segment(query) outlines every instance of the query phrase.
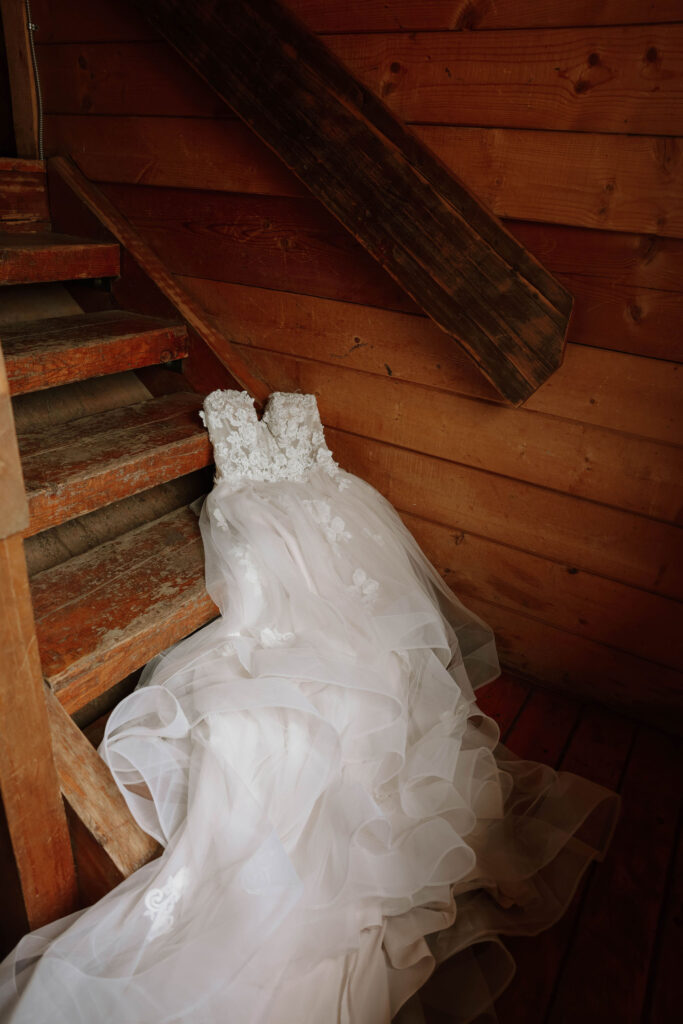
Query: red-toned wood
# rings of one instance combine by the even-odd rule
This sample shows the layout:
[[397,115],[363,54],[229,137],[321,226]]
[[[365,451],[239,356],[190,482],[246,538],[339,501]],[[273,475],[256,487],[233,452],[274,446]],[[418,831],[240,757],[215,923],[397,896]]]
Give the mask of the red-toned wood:
[[683,318],[683,293],[639,288],[619,284],[604,278],[593,278],[580,275],[562,275],[562,280],[576,295],[575,312],[568,337],[576,343],[593,345],[618,351],[632,353],[658,359],[665,359],[679,362],[683,361],[683,348],[679,328]]
[[[303,19],[310,28],[320,33],[402,31],[408,32],[448,30],[468,32],[479,29],[520,28],[543,28],[590,25],[598,21],[600,25],[658,23],[680,20],[680,0],[650,0],[644,8],[642,0],[602,0],[596,11],[595,0],[495,0],[418,0],[334,0],[287,0],[286,6]],[[49,0],[32,0],[33,15],[38,24],[37,38],[41,43],[84,41],[137,41],[155,38],[148,25],[127,5],[115,0],[101,0],[95,5],[84,0],[61,0],[58,17]]]
[[537,618],[550,625],[673,668],[683,669],[683,638],[679,638],[681,603],[591,573],[569,572],[566,566],[458,529],[450,528],[404,513],[402,518],[423,549],[449,585],[465,603],[478,599],[493,601],[504,607]]
[[[107,766],[49,689],[46,694],[52,746],[62,794],[72,811],[71,824],[77,838],[76,851],[83,902],[87,904],[160,853],[160,845],[137,825]],[[103,891],[95,891],[98,880]],[[101,884],[103,875],[107,883],[106,888]]]
[[470,598],[467,603],[478,614],[491,625],[495,633],[501,664],[511,672],[533,680],[541,680],[544,687],[587,701],[598,701],[616,710],[679,735],[683,732],[683,703],[681,691],[681,672],[554,627],[532,616],[512,610],[497,603],[494,597],[491,601]]
[[539,413],[499,406],[493,411],[490,404],[393,379],[393,368],[387,362],[384,378],[318,363],[249,349],[252,364],[280,389],[316,393],[323,422],[330,427],[459,463],[669,522],[680,522],[683,499],[683,449]]
[[[199,336],[191,332],[189,339],[189,357],[183,361],[183,375],[189,384],[197,393],[205,395],[216,389],[234,389],[239,386],[229,371]],[[226,336],[229,336],[229,331],[225,330]]]
[[[125,251],[124,279],[133,279],[132,287],[128,282],[128,296],[137,296],[138,303],[125,303],[126,307],[145,312],[157,312],[160,303],[166,312],[171,307],[217,356],[240,384],[260,403],[271,390],[263,380],[253,375],[224,336],[210,321],[203,311],[172,275],[166,265],[146,243],[119,210],[65,158],[55,158],[49,162],[49,185],[51,209],[54,223],[59,227],[61,221],[85,223],[97,233],[116,237]],[[148,298],[151,289],[154,296],[154,306],[150,310]],[[136,287],[135,281],[140,282],[141,288]]]
[[[680,237],[683,230],[683,212],[680,176],[676,173],[680,144],[676,138],[470,127],[415,125],[413,131],[501,217],[601,229]],[[50,148],[69,152],[99,180],[140,180],[148,184],[187,186],[193,187],[300,196],[291,174],[235,122],[199,125],[194,121],[174,117],[167,127],[148,117],[139,124],[134,116],[114,118],[114,137],[121,140],[121,152],[107,172],[108,149],[99,129],[93,126],[95,118],[54,117],[48,120]],[[223,152],[229,154],[224,183],[220,179]],[[586,261],[598,263],[586,244]],[[177,144],[165,170],[166,152]],[[150,123],[149,140],[138,142]],[[572,270],[583,269],[583,265],[574,263]]]
[[36,221],[32,220],[10,221],[5,221],[0,222],[4,234],[20,234],[47,233],[51,231],[51,221]]
[[683,1000],[683,975],[680,968],[679,951],[683,943],[683,840],[679,829],[678,841],[671,860],[668,883],[663,902],[663,911],[657,938],[657,953],[653,967],[651,997],[645,1020],[650,1024],[677,1019]]
[[19,441],[30,512],[28,535],[207,465],[211,460],[210,442],[198,416],[202,398],[193,394],[182,393],[164,396],[136,405],[76,420],[63,426],[57,435],[52,426],[21,436]]
[[79,278],[115,277],[119,271],[119,250],[116,244],[98,243],[56,234],[28,234],[0,233],[0,285],[60,281]]
[[[295,19],[274,0],[245,3],[235,0],[226,8],[183,6],[172,0],[145,0],[143,10],[160,32],[299,177],[345,227],[446,332],[454,337],[507,399],[519,405],[560,365],[572,300],[570,295],[513,239],[467,189],[434,156]],[[266,76],[254,72],[261,62],[271,62],[278,74]]]
[[205,590],[203,554],[196,514],[185,507],[36,576],[31,582],[44,674],[66,710],[73,713],[169,645],[201,626],[217,613]]
[[0,539],[19,534],[26,528],[28,521],[28,508],[25,493],[14,424],[8,379],[6,374],[1,341],[0,343],[0,450],[2,454],[0,458]]
[[49,222],[49,212],[47,202],[46,175],[44,162],[12,158],[0,158],[0,225],[3,231],[12,230],[8,225],[25,223],[30,224]]
[[[538,937],[504,940],[517,963],[517,972],[510,987],[496,1003],[496,1012],[501,1024],[543,1024],[561,963],[572,937],[583,892],[582,886],[565,915],[558,924]],[[583,710],[577,727],[560,762],[561,769],[578,773],[610,789],[618,789],[622,772],[627,759],[635,728],[629,721],[594,705],[589,705]],[[544,721],[537,724],[541,743],[545,734]],[[628,935],[622,939],[629,942]]]
[[[338,34],[324,38],[327,46],[364,85],[382,98],[399,118],[410,123],[425,123],[674,136],[682,131],[681,68],[683,25],[646,25],[596,27],[589,22],[587,27],[470,33],[453,32]],[[48,113],[71,113],[219,117],[224,113],[202,81],[189,73],[170,48],[156,42],[53,44],[39,47],[39,58]],[[119,87],[123,78],[137,83],[137,94]]]
[[106,115],[133,111],[140,114],[224,117],[230,113],[199,77],[191,72],[169,46],[158,40],[143,44],[91,45],[87,44],[37,46],[37,52],[46,111],[50,114],[76,113]]
[[[619,1020],[625,1024],[635,1024],[641,1020],[658,919],[662,906],[667,868],[676,835],[676,826],[683,792],[679,749],[672,737],[643,728],[636,737],[621,789],[623,802],[621,819],[608,860],[592,877],[580,915],[575,939],[565,960],[548,1018],[549,1024],[569,1024],[586,1018]],[[614,936],[627,936],[629,941],[614,943]]]
[[505,745],[521,758],[532,760],[555,766],[558,762],[564,749],[578,722],[580,711],[579,704],[566,696],[535,688],[514,723],[505,736]]
[[0,690],[0,718],[4,738],[0,745],[0,790],[19,875],[29,926],[34,929],[76,909],[77,883],[67,827],[51,750],[40,663],[21,537],[15,536],[0,541],[0,646],[3,662]]
[[[499,403],[499,396],[464,356],[454,351],[447,338],[425,317],[343,302],[194,278],[184,278],[183,283],[236,343],[279,353],[311,359],[386,377],[389,364],[394,378]],[[678,368],[674,363],[569,343],[563,365],[525,404],[526,409],[678,444],[682,438]]]
[[683,237],[683,182],[674,171],[680,158],[680,139],[648,136],[604,135],[597,133],[554,132],[442,126],[415,126],[415,133],[454,173],[476,184],[477,194],[499,217],[533,220],[591,228],[645,233],[677,238]]
[[185,326],[122,311],[113,310],[93,314],[45,319],[10,325],[0,329],[0,336],[6,361],[11,394],[19,394],[88,378],[181,358],[188,354]]
[[681,14],[679,0],[658,0],[644,4],[642,0],[601,0],[598,8],[593,0],[495,0],[495,4],[486,0],[411,0],[287,0],[287,6],[305,20],[310,27],[319,32],[415,31],[443,29],[470,32],[477,29],[582,26],[597,23],[604,25],[649,22],[653,23],[680,20]]
[[501,736],[505,736],[516,719],[530,694],[531,688],[529,684],[516,677],[504,672],[498,679],[476,690],[476,697],[477,703],[484,713],[495,720],[499,727]]
[[[141,188],[129,185],[105,185],[104,190],[164,258],[174,273],[212,282],[204,287],[205,294],[227,282],[418,313],[418,308],[329,214],[312,199],[199,191],[194,189]],[[530,236],[530,248],[537,244],[549,266],[556,262],[567,268],[573,259],[564,252],[565,242],[572,247],[574,266],[583,267],[579,245],[589,254],[592,244],[609,261],[611,248],[621,263],[609,277],[609,262],[601,267],[597,255],[586,268],[587,274],[558,274],[575,295],[575,312],[568,335],[570,341],[673,360],[683,360],[678,324],[683,316],[683,294],[679,291],[645,288],[636,278],[654,278],[657,265],[668,286],[676,287],[679,242],[658,242],[649,240],[651,262],[647,262],[645,240],[627,236],[617,245],[612,243],[617,236],[604,232],[574,232],[560,228],[534,232],[533,225],[510,223],[517,234]],[[667,275],[663,267],[671,251],[672,275]],[[459,361],[455,352],[449,360]]]
[[102,190],[136,227],[156,252],[162,253],[168,268],[175,274],[236,282],[288,291],[301,292],[381,306],[418,311],[417,306],[351,236],[321,205],[311,198],[300,199],[172,189],[143,189],[127,185],[105,185]]
[[435,32],[424,33],[402,32],[337,35],[325,39],[328,46],[366,86],[382,97],[396,115],[407,122],[598,132],[674,135],[683,133],[683,25],[596,27],[590,23],[588,27],[473,33]]
[[6,60],[11,97],[12,117],[14,125],[14,138],[17,156],[31,159],[40,156],[39,136],[40,132],[38,97],[35,78],[30,52],[28,5],[11,0],[0,0],[0,12],[3,30],[3,56]]
[[[328,428],[326,432],[328,443],[341,465],[376,486],[397,508],[459,530],[475,533],[564,564],[568,571],[583,570],[679,599],[683,597],[683,583],[677,568],[683,557],[681,531],[674,526],[489,473]],[[554,673],[561,676],[562,664],[558,656]],[[541,652],[528,651],[530,657]],[[553,655],[552,648],[543,657]]]
[[[84,173],[94,181],[296,197],[307,196],[305,188],[243,123],[188,118],[108,117],[106,135],[98,117],[64,115],[47,118],[47,132],[53,146],[74,154]],[[665,181],[666,147],[650,138],[603,139],[597,148],[590,135],[537,133],[533,151],[541,164],[522,216],[534,216],[536,203],[550,190],[570,194],[582,220],[596,211],[608,195],[604,188],[616,171],[632,203],[650,203],[662,197],[662,206],[673,207],[678,186],[675,175]],[[506,226],[555,273],[606,278],[620,285],[681,291],[683,271],[683,244],[681,240],[534,222],[510,220]],[[463,175],[507,206],[508,189],[523,187],[524,183],[500,178],[497,165],[481,157],[487,146],[475,147],[476,129],[466,129],[460,138],[470,145],[456,147]],[[511,133],[499,130],[495,135],[499,148]],[[610,216],[614,221],[619,211],[612,205]],[[529,141],[528,132],[519,142]]]

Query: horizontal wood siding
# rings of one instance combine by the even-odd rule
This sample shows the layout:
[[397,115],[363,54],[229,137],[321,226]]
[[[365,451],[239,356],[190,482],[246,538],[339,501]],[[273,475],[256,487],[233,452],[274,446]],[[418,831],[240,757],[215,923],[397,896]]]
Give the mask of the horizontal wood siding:
[[123,2],[66,0],[57,15],[47,0],[33,0],[50,152],[69,153],[131,221],[236,346],[248,365],[276,388],[316,391],[335,455],[387,495],[454,590],[496,628],[504,663],[547,684],[601,700],[670,726],[681,712],[679,623],[681,608],[681,443],[680,384],[683,324],[683,12],[678,1],[554,0],[288,0],[290,6],[491,208],[577,299],[564,364],[521,410],[505,409],[497,393],[273,155],[213,95]]

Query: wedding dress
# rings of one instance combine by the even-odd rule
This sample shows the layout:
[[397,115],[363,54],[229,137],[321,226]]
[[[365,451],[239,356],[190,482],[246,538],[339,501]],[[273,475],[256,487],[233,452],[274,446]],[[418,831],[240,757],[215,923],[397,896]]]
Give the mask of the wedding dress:
[[180,1024],[333,1024],[383,1024],[393,1018],[421,1019],[414,995],[441,962],[449,961],[424,991],[424,1001],[459,1022],[470,1021],[496,998],[514,970],[498,935],[538,932],[562,914],[586,865],[606,847],[615,815],[615,796],[581,778],[517,759],[498,744],[498,727],[478,710],[472,691],[499,672],[491,630],[463,607],[437,575],[388,503],[369,485],[338,468],[326,446],[314,396],[274,394],[260,421],[247,394],[223,390],[206,398],[205,415],[215,454],[217,481],[201,512],[208,589],[222,615],[149,665],[137,690],[113,711],[100,749],[136,819],[166,849],[96,905],[25,937],[0,970],[0,1019],[15,1024]]

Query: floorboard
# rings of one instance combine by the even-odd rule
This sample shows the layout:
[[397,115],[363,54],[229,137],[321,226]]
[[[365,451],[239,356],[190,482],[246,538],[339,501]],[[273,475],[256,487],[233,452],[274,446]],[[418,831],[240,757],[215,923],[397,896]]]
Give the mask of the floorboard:
[[542,761],[581,775],[622,794],[622,810],[614,838],[604,861],[591,867],[566,914],[557,925],[538,937],[505,940],[517,963],[516,977],[495,1006],[499,1024],[600,1024],[607,1020],[628,1024],[667,1024],[677,1018],[681,1002],[680,956],[683,900],[680,825],[683,755],[676,739],[592,704],[581,705],[561,695],[537,689],[524,693],[524,684],[506,675],[480,692],[480,705],[499,722],[506,744],[519,756]]

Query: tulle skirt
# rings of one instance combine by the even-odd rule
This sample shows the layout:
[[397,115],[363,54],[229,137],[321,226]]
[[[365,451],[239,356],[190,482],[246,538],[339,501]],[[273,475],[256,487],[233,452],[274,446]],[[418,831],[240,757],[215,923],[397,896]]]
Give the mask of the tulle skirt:
[[91,908],[28,935],[0,968],[0,1020],[21,1024],[167,1024],[172,1022],[362,1024],[421,1019],[415,994],[445,960],[449,964],[421,997],[457,1022],[470,1021],[493,1002],[515,970],[499,936],[537,933],[561,916],[587,864],[605,849],[615,820],[616,796],[580,778],[518,759],[499,744],[498,727],[477,708],[473,689],[499,674],[492,632],[448,591],[388,503],[373,489],[350,474],[319,471],[306,480],[216,486],[201,511],[208,588],[222,616],[148,665],[139,688],[111,714],[101,751],[139,824],[163,845],[165,851]]

